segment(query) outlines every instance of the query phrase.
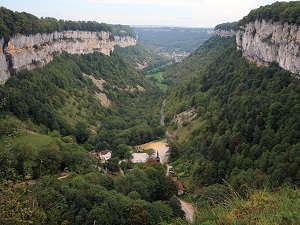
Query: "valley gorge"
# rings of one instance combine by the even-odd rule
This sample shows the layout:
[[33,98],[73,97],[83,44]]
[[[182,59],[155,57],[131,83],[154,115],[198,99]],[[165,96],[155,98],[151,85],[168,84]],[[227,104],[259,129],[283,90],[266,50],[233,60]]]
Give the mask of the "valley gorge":
[[[196,43],[198,47],[179,63],[150,50],[148,45],[143,44],[141,32],[151,41],[159,40],[171,49],[171,43],[183,48],[184,43],[193,42],[188,36],[197,30],[187,28],[161,32],[156,28],[156,35],[124,25],[112,25],[88,21],[65,21],[52,18],[35,18],[29,14],[0,9],[0,224],[50,224],[100,224],[145,225],[264,224],[269,225],[298,224],[300,220],[300,89],[299,81],[300,67],[300,2],[276,3],[255,9],[238,22],[217,25],[213,35]],[[182,200],[192,204],[195,210],[195,217],[181,210],[187,207]],[[136,155],[142,156],[137,161]]]

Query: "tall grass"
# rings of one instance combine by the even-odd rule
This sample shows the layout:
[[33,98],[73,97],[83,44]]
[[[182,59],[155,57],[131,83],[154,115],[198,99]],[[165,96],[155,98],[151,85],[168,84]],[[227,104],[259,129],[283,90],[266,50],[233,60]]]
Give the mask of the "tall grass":
[[223,204],[213,205],[204,204],[199,210],[195,224],[203,224],[207,225],[210,224],[225,225],[229,224],[238,225],[281,225],[300,224],[300,192],[298,188],[288,187],[283,187],[275,191],[251,189],[246,193],[246,197],[242,197],[235,192],[231,193],[231,197],[227,199]]

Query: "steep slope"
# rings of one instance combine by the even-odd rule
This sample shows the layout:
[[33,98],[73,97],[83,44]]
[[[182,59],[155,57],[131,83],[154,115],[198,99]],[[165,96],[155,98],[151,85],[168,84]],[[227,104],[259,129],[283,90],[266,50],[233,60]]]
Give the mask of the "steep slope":
[[[236,189],[242,188],[244,184],[252,185],[260,187],[264,185],[276,186],[288,183],[299,184],[300,179],[299,162],[299,129],[300,125],[298,108],[300,104],[299,91],[299,81],[274,63],[267,67],[260,68],[243,58],[241,51],[236,51],[235,38],[222,38],[216,36],[207,41],[187,59],[169,72],[169,76],[177,79],[170,96],[167,100],[165,122],[169,125],[170,130],[178,127],[174,137],[176,141],[172,143],[172,149],[170,157],[181,176],[186,177],[188,185],[195,191],[200,187],[220,183],[226,180]],[[195,111],[192,121],[184,117],[182,118],[185,123],[176,125],[176,115],[193,107]],[[180,77],[186,77],[184,82],[180,82]]]
[[[12,113],[16,116],[24,121],[30,119],[37,124],[42,124],[51,130],[58,130],[63,135],[74,135],[80,143],[84,143],[88,139],[90,132],[88,128],[93,125],[96,132],[100,124],[108,130],[116,129],[113,125],[104,125],[111,122],[108,118],[105,123],[104,121],[108,116],[122,116],[122,124],[132,116],[131,123],[126,125],[126,129],[130,129],[129,132],[120,139],[112,138],[117,135],[122,135],[117,132],[112,135],[105,134],[105,139],[111,138],[112,142],[108,141],[105,143],[115,146],[124,139],[129,143],[128,137],[132,137],[131,128],[139,126],[143,126],[143,130],[135,129],[135,136],[139,135],[141,131],[146,135],[149,131],[152,135],[147,135],[147,139],[143,138],[144,141],[151,140],[158,135],[160,135],[159,120],[159,103],[157,99],[161,92],[151,82],[146,79],[134,68],[130,64],[125,55],[117,51],[109,57],[99,53],[88,54],[79,56],[65,53],[57,57],[45,67],[27,71],[20,72],[18,77],[13,76],[1,88],[2,110],[4,114]],[[145,116],[152,111],[144,109],[143,102],[145,97],[149,103],[146,107],[151,107],[158,113],[151,116]],[[85,128],[88,132],[81,136],[77,131],[81,129],[78,123],[85,124]],[[110,108],[103,107],[101,96],[106,98],[110,103]],[[135,105],[140,109],[136,112],[134,103],[137,99],[141,100],[141,105]],[[99,142],[97,141],[90,141],[95,147]],[[103,83],[102,87],[95,85],[98,82]],[[157,126],[149,126],[148,122],[152,121],[151,125],[157,124]],[[134,115],[139,112],[139,117]],[[154,130],[159,130],[159,132],[154,132]],[[137,120],[143,120],[138,123]],[[88,78],[92,75],[92,79]]]

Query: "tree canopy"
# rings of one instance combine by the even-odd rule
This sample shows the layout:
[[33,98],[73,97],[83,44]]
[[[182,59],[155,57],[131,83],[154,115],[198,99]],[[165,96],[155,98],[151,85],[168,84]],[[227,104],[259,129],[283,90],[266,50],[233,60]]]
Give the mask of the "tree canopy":
[[[179,113],[194,107],[197,115],[186,127],[181,128],[184,132],[178,132],[178,140],[171,145],[172,151],[170,157],[175,162],[175,166],[181,167],[184,174],[193,177],[194,185],[211,185],[217,183],[222,183],[225,179],[237,190],[245,184],[258,187],[265,185],[275,187],[287,183],[299,185],[300,180],[299,159],[299,113],[297,109],[300,104],[298,80],[282,69],[274,62],[268,67],[259,67],[243,58],[241,52],[236,50],[236,44],[234,38],[227,38],[213,37],[205,43],[187,59],[172,70],[165,73],[168,80],[172,80],[174,86],[166,106],[166,122],[170,127],[174,123],[173,117]],[[184,79],[180,74],[185,74]]]
[[4,7],[0,7],[0,37],[11,37],[17,34],[29,35],[33,34],[42,33],[51,33],[55,31],[75,30],[92,31],[105,31],[112,32],[112,27],[109,25],[104,23],[100,23],[93,21],[80,21],[60,20],[54,19],[56,18],[47,17],[39,19],[39,18],[31,14],[24,12],[15,12],[11,10]]
[[233,22],[231,23],[223,23],[218,25],[213,29],[217,30],[219,29],[222,30],[236,30],[238,29],[238,25],[237,22]]
[[257,9],[251,10],[249,14],[239,21],[238,25],[243,25],[250,22],[254,22],[256,20],[271,20],[274,22],[279,22],[279,21],[283,23],[287,22],[287,23],[300,25],[300,2],[298,1],[290,1],[288,2],[276,2],[270,5],[262,6]]

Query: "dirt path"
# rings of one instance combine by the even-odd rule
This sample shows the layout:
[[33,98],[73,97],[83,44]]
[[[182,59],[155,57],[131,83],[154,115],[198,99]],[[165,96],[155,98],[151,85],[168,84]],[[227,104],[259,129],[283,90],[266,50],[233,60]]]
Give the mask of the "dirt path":
[[195,211],[194,207],[190,204],[184,201],[179,199],[181,203],[182,209],[185,213],[186,215],[186,219],[191,222],[193,223],[194,221],[194,215]]
[[164,119],[164,110],[166,103],[166,99],[165,99],[162,104],[161,111],[160,109],[160,114],[161,118],[160,123],[161,126],[165,126]]
[[69,173],[61,173],[57,179],[63,179],[68,177],[69,175]]

